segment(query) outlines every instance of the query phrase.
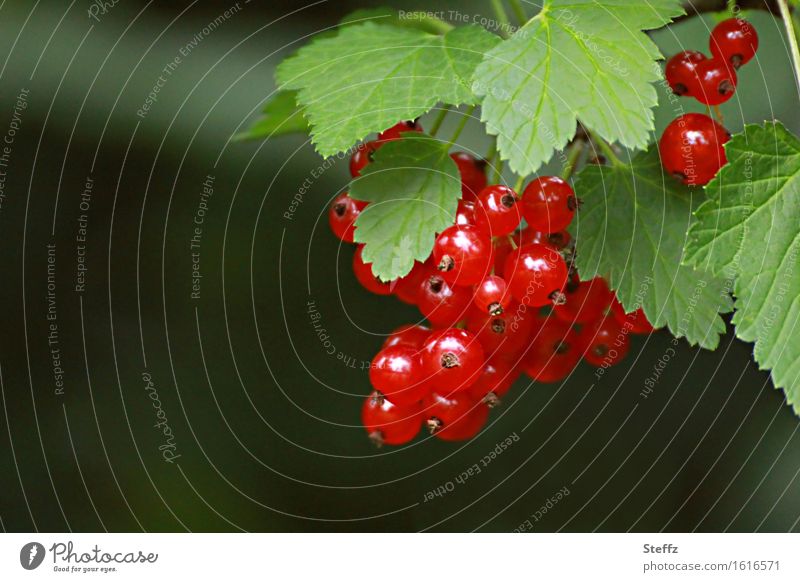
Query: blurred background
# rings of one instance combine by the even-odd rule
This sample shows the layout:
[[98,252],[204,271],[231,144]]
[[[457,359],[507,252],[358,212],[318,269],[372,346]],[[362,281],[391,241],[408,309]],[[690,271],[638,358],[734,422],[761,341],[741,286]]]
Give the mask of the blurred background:
[[[716,353],[691,349],[683,341],[673,355],[668,333],[636,338],[627,361],[596,379],[594,369],[583,365],[563,384],[545,385],[519,381],[479,438],[458,445],[420,438],[407,448],[374,450],[360,425],[360,405],[370,386],[364,366],[390,330],[419,318],[414,308],[363,291],[350,272],[352,248],[339,245],[326,226],[326,204],[348,184],[346,159],[318,172],[322,160],[301,135],[245,144],[230,139],[250,125],[274,88],[273,69],[285,56],[356,8],[386,6],[491,15],[487,2],[358,1],[282,2],[70,2],[8,0],[0,5],[0,133],[9,136],[0,211],[3,274],[0,346],[0,523],[5,531],[515,531],[800,531],[800,423],[751,358],[751,346],[726,335]],[[723,107],[728,129],[777,117],[798,133],[797,97],[781,25],[765,12],[749,14],[762,40],[756,62],[741,71],[738,95]],[[653,36],[666,55],[683,48],[704,50],[712,16],[688,19]],[[465,148],[484,153],[489,144],[479,123],[470,123],[461,140]],[[658,132],[677,114],[661,88],[662,105],[656,113]],[[327,335],[321,342],[307,312],[312,301]],[[513,444],[492,458],[496,445],[510,437]],[[482,470],[465,479],[458,477],[477,463]]]

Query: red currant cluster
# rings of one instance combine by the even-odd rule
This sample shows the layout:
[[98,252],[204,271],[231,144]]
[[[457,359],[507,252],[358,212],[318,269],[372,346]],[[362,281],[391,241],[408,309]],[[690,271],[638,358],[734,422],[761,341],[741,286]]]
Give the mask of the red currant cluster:
[[[539,177],[527,185],[521,196],[505,185],[488,185],[485,162],[463,152],[451,154],[461,173],[462,191],[454,224],[440,233],[426,262],[417,262],[408,276],[386,283],[373,276],[370,264],[364,262],[360,245],[354,255],[353,267],[357,279],[367,290],[380,295],[393,294],[403,301],[417,306],[431,326],[405,325],[391,333],[371,363],[369,376],[374,391],[363,404],[362,421],[375,444],[400,445],[413,439],[423,424],[438,438],[449,441],[470,439],[485,425],[489,412],[522,372],[539,382],[555,382],[567,376],[582,358],[593,366],[606,367],[621,361],[629,349],[629,333],[649,333],[653,330],[641,310],[627,315],[602,277],[582,282],[572,264],[573,250],[567,229],[579,205],[571,186],[559,177]],[[343,194],[334,200],[328,216],[333,233],[344,242],[353,242],[354,222],[366,205]],[[377,140],[361,145],[351,160],[351,174],[357,176],[383,141],[400,138],[400,131],[422,131],[418,124],[405,121],[380,134]]]
[[[667,81],[676,95],[693,97],[703,104],[716,107],[731,98],[735,91],[738,81],[736,71],[754,57],[758,46],[758,37],[753,26],[746,21],[738,18],[731,18],[719,23],[712,31],[709,42],[711,58],[698,51],[683,51],[673,56],[667,63],[665,73]],[[659,143],[659,148],[664,168],[688,185],[699,186],[707,184],[727,161],[723,146],[731,136],[724,127],[707,115],[695,113],[690,113],[681,116],[671,122],[664,132]]]

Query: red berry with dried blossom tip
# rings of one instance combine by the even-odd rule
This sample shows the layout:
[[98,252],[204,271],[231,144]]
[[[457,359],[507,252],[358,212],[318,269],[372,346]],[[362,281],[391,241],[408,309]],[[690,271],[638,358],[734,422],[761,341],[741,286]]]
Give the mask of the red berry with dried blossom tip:
[[570,244],[572,239],[568,231],[564,230],[548,233],[533,230],[532,228],[527,227],[519,233],[517,245],[520,246],[533,243],[547,244],[558,250],[566,249]]
[[428,430],[435,436],[443,440],[450,441],[466,440],[476,435],[485,423],[488,416],[488,408],[480,403],[466,391],[450,394],[445,396],[435,392],[429,395],[423,402],[423,413]]
[[614,296],[605,281],[602,277],[596,277],[588,281],[580,281],[577,275],[570,278],[564,290],[565,302],[554,307],[553,314],[559,319],[570,324],[587,324],[604,316]]
[[392,346],[383,349],[375,355],[370,365],[369,376],[373,389],[381,392],[395,404],[400,405],[410,404],[421,401],[427,392],[426,385],[422,382],[420,356],[417,348],[401,346]]
[[422,407],[420,403],[402,406],[394,404],[378,392],[373,392],[364,402],[362,409],[362,422],[370,438],[376,446],[389,445],[400,445],[411,441],[418,433],[422,424]]
[[695,66],[696,85],[691,94],[701,103],[712,106],[721,104],[729,100],[734,94],[738,80],[734,68],[723,60],[714,58],[705,60]]
[[395,329],[386,339],[382,345],[382,349],[394,346],[400,346],[407,347],[419,350],[427,339],[431,332],[429,327],[419,324],[405,324]]
[[665,72],[665,76],[668,83],[673,92],[677,95],[684,96],[694,96],[698,83],[695,73],[696,66],[708,58],[700,52],[687,50],[678,53],[669,59],[666,65]]
[[733,67],[737,68],[751,60],[758,49],[758,36],[753,25],[743,19],[731,18],[717,24],[710,36],[709,46],[713,56],[731,64]]
[[430,260],[423,263],[415,262],[410,273],[396,280],[393,286],[393,292],[402,302],[416,306],[420,287],[423,280],[435,272]]
[[550,233],[563,230],[571,223],[578,205],[578,201],[572,188],[566,181],[556,176],[548,176],[538,178],[527,185],[522,194],[523,215],[529,227],[537,231]]
[[350,160],[349,167],[352,178],[359,177],[362,171],[373,159],[374,152],[380,147],[381,143],[377,141],[369,141],[358,145]]
[[353,199],[345,192],[336,197],[330,206],[328,216],[329,220],[329,224],[334,235],[344,242],[350,243],[354,242],[354,223],[362,211],[369,203]]
[[478,195],[477,206],[475,210],[476,225],[494,237],[506,235],[511,233],[519,226],[522,216],[522,212],[519,197],[513,189],[503,185],[490,185],[482,190]]
[[523,358],[522,366],[525,373],[535,381],[546,383],[558,382],[564,378],[573,370],[580,360],[582,351],[580,337],[576,331],[568,324],[553,317],[547,317],[539,319],[539,327],[534,330],[531,337],[531,343]]
[[424,131],[418,120],[408,120],[399,122],[390,128],[385,130],[378,135],[377,141],[382,143],[384,142],[397,140],[402,138],[402,133],[407,132],[416,132],[420,133]]
[[475,384],[470,387],[469,391],[473,398],[480,400],[487,404],[490,408],[496,406],[509,390],[514,382],[519,377],[519,373],[515,369],[512,364],[502,359],[490,359],[486,363],[481,374]]
[[425,381],[441,393],[446,394],[467,389],[476,382],[483,368],[485,361],[484,351],[476,336],[466,330],[453,328],[433,332],[424,345],[421,354],[422,369]]
[[465,152],[454,152],[449,155],[454,161],[458,167],[461,179],[462,199],[467,200],[474,201],[481,190],[486,187],[487,183],[486,170],[486,161],[478,159],[471,155]]
[[707,184],[727,161],[723,145],[731,137],[724,128],[708,116],[698,113],[689,113],[681,116],[672,121],[664,131],[659,142],[659,151],[664,169],[688,185],[697,186]]
[[433,325],[441,327],[453,325],[463,318],[468,310],[472,301],[472,292],[471,288],[460,286],[451,286],[438,274],[433,274],[423,280],[420,286],[417,297],[417,305],[420,311]]
[[469,286],[477,284],[488,274],[491,269],[493,257],[493,248],[491,238],[487,233],[477,227],[468,225],[454,225],[444,230],[437,238],[434,244],[433,251],[434,264],[441,275],[448,283],[455,285]]
[[522,304],[531,307],[539,307],[553,303],[559,303],[563,298],[562,290],[567,281],[568,271],[566,263],[560,253],[549,246],[537,243],[533,243],[519,248],[508,256],[503,272],[503,276],[513,297]]
[[581,330],[581,335],[583,336],[586,348],[583,356],[585,361],[597,367],[608,367],[618,363],[628,354],[630,342],[628,331],[622,328],[613,316],[607,316]]
[[512,300],[510,293],[508,293],[505,280],[498,276],[494,275],[490,275],[483,280],[476,288],[474,294],[474,303],[481,312],[494,316],[502,314]]
[[501,359],[514,364],[528,344],[536,316],[535,310],[527,308],[513,301],[502,315],[492,316],[475,310],[469,313],[467,319],[467,329],[476,335],[483,348],[487,358],[495,360]]
[[626,328],[633,334],[647,334],[652,333],[655,329],[648,320],[641,307],[630,313],[626,313],[623,307],[614,296],[611,306],[611,313],[616,321],[621,327]]
[[383,282],[373,274],[371,263],[364,263],[362,256],[364,245],[359,245],[357,248],[353,258],[353,270],[356,278],[363,287],[374,294],[381,295],[389,295],[393,292],[391,283]]

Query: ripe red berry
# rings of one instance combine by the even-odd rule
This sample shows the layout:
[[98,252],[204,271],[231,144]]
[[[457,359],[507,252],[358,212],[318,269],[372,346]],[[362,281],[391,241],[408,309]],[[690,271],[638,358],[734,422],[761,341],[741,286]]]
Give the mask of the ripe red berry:
[[388,295],[392,293],[392,284],[383,282],[373,274],[371,264],[363,262],[362,254],[364,245],[359,245],[356,250],[353,257],[353,270],[357,280],[364,288],[373,293],[380,295]]
[[706,115],[697,113],[688,113],[675,119],[666,128],[659,142],[659,151],[664,169],[688,185],[703,185],[709,182],[727,161],[723,145],[731,137],[723,127]]
[[670,58],[666,65],[665,72],[665,77],[673,92],[677,95],[693,96],[698,85],[698,81],[695,72],[696,66],[707,58],[705,55],[697,51],[682,51]]
[[424,380],[431,386],[440,393],[445,394],[467,389],[476,382],[483,368],[485,361],[484,351],[476,336],[466,330],[453,328],[433,332],[424,345],[421,357]]
[[512,385],[519,375],[515,370],[512,364],[502,359],[490,359],[486,363],[481,374],[475,384],[470,387],[469,391],[472,397],[478,400],[486,403],[489,407],[493,407],[498,404],[501,398],[508,392]]
[[697,83],[693,89],[692,94],[699,102],[708,105],[718,105],[725,102],[731,98],[735,92],[737,81],[737,76],[732,66],[728,65],[726,61],[714,58],[705,60],[696,65],[695,72]]
[[420,430],[422,422],[422,408],[420,403],[402,406],[393,404],[381,394],[374,392],[364,400],[362,408],[362,422],[371,440],[378,446],[385,444],[394,445],[404,444],[412,440]]
[[426,261],[425,263],[415,262],[409,274],[395,281],[392,288],[393,293],[402,301],[407,304],[416,305],[418,297],[420,285],[424,279],[431,275],[434,271],[430,261]]
[[352,177],[359,177],[362,171],[373,159],[374,152],[380,147],[381,143],[377,141],[369,141],[358,145],[350,160],[349,168]]
[[475,202],[464,200],[459,200],[456,213],[456,218],[454,222],[455,225],[476,225],[475,206]]
[[461,179],[462,199],[467,200],[475,200],[478,194],[487,184],[487,179],[485,171],[487,165],[485,160],[480,160],[465,152],[456,152],[449,155],[458,166]]
[[641,307],[630,313],[626,313],[623,307],[614,296],[611,306],[611,313],[619,325],[624,328],[628,329],[630,333],[637,334],[647,334],[652,333],[655,329],[648,320]]
[[329,220],[329,224],[334,235],[341,240],[349,243],[353,243],[354,227],[354,223],[363,209],[367,206],[367,202],[359,201],[352,198],[345,192],[336,197],[330,206],[328,216]]
[[564,378],[575,368],[581,357],[581,345],[580,336],[569,324],[552,317],[546,317],[539,320],[540,325],[532,333],[530,346],[524,356],[522,364],[523,369],[528,376],[537,381],[547,383],[557,382]]
[[534,309],[527,308],[513,301],[502,315],[492,316],[475,310],[468,315],[467,322],[467,329],[476,335],[483,348],[487,358],[495,360],[501,359],[514,364],[522,352],[527,346],[536,315]]
[[528,226],[534,230],[549,233],[564,230],[572,221],[578,202],[573,190],[569,184],[557,176],[548,176],[536,179],[526,186],[522,196],[523,214]]
[[755,54],[759,45],[758,36],[754,27],[747,21],[736,18],[732,18],[718,23],[711,33],[709,44],[711,52],[713,56],[731,64],[733,67],[737,68],[751,60]]
[[417,304],[420,311],[433,325],[441,327],[453,325],[464,318],[472,301],[472,292],[470,288],[461,286],[451,286],[444,280],[440,274],[434,274],[422,280],[417,297]]
[[494,275],[489,275],[475,288],[474,299],[475,304],[481,312],[494,316],[502,314],[512,300],[511,295],[507,291],[507,286],[505,280],[498,276]]
[[384,142],[396,140],[402,138],[402,133],[407,132],[423,132],[423,129],[418,120],[408,120],[399,122],[390,128],[385,130],[378,135],[377,141],[382,143]]
[[570,324],[587,324],[604,316],[607,309],[611,303],[613,295],[602,277],[597,277],[588,281],[580,281],[577,276],[572,276],[563,291],[566,297],[564,304],[554,306],[553,313],[558,319]]
[[628,331],[623,329],[613,316],[607,316],[580,330],[587,348],[583,356],[585,361],[597,367],[607,367],[618,363],[628,354],[630,341]]
[[419,324],[406,324],[397,328],[387,337],[382,346],[382,349],[394,346],[400,346],[407,347],[419,350],[427,339],[430,334],[430,328]]
[[503,272],[509,291],[516,300],[529,307],[539,307],[562,300],[562,295],[561,291],[567,281],[568,269],[563,257],[550,246],[534,243],[519,248],[511,253],[506,260]]
[[568,231],[564,230],[550,233],[546,233],[534,230],[529,227],[527,227],[519,233],[517,244],[521,246],[533,243],[545,244],[551,246],[557,250],[561,250],[567,248],[571,242],[571,237]]
[[410,404],[421,401],[427,391],[422,379],[420,357],[417,348],[396,345],[383,349],[375,355],[371,363],[369,373],[370,381],[374,389],[381,392],[395,404],[402,405]]
[[427,427],[431,433],[442,440],[451,441],[466,440],[476,435],[485,423],[488,416],[488,408],[477,401],[467,392],[459,392],[445,396],[433,392],[423,403],[423,413],[426,419]]
[[513,189],[502,185],[492,185],[483,189],[478,195],[478,201],[475,213],[477,225],[493,237],[505,235],[513,232],[519,225],[522,218],[519,197]]
[[477,227],[468,225],[454,225],[444,230],[436,239],[433,250],[434,263],[439,272],[447,282],[456,285],[474,285],[478,283],[487,275],[491,268],[493,257],[493,248],[491,238],[487,233]]

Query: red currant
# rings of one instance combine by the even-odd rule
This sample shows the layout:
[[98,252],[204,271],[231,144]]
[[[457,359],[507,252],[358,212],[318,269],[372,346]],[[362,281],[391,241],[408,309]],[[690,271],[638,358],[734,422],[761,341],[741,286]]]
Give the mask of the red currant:
[[430,328],[419,324],[406,324],[397,328],[387,337],[382,346],[382,349],[394,346],[400,346],[407,347],[419,350],[427,339],[430,334]]
[[374,152],[380,147],[381,143],[377,141],[370,141],[358,145],[350,160],[349,168],[352,177],[359,177],[362,171],[373,159]]
[[523,214],[528,226],[534,230],[549,233],[564,230],[572,221],[578,202],[573,190],[569,184],[557,176],[548,176],[536,179],[526,186],[522,196]]
[[571,241],[571,237],[568,231],[564,230],[550,233],[546,233],[534,230],[531,228],[527,227],[520,232],[518,239],[518,246],[534,243],[546,244],[558,250],[564,249],[568,247]]
[[410,404],[421,401],[427,391],[424,384],[421,380],[421,367],[419,354],[416,348],[395,345],[382,349],[373,359],[370,366],[369,377],[373,388],[381,392],[395,404],[400,405]]
[[460,200],[457,207],[455,225],[476,225],[475,206],[475,202],[464,200]]
[[702,52],[686,50],[678,53],[669,59],[666,65],[665,72],[665,77],[673,92],[677,95],[693,96],[696,90],[698,83],[695,73],[696,66],[707,58]]
[[364,245],[359,245],[356,250],[353,257],[353,270],[356,278],[363,287],[374,294],[383,295],[388,295],[392,293],[392,287],[391,283],[383,282],[372,273],[371,263],[363,263],[362,253]]
[[732,66],[720,59],[713,58],[704,60],[696,65],[695,70],[697,81],[696,87],[692,90],[692,95],[700,102],[707,105],[718,105],[727,101],[733,96],[737,83],[737,76]]
[[342,241],[350,243],[354,242],[354,223],[363,209],[367,206],[367,202],[359,201],[352,198],[345,192],[335,198],[330,207],[328,215],[329,224],[334,235]]
[[412,121],[403,121],[399,122],[390,128],[385,130],[378,135],[377,141],[382,143],[384,142],[397,140],[402,138],[402,133],[407,132],[423,132],[423,128],[417,119]]
[[378,446],[385,444],[394,445],[404,444],[412,440],[420,430],[422,422],[422,408],[420,403],[402,406],[393,404],[380,393],[373,392],[365,401],[362,407],[362,422],[371,440]]
[[457,164],[461,177],[462,199],[467,200],[475,200],[478,194],[487,184],[487,179],[485,171],[486,165],[485,160],[480,160],[465,152],[456,152],[449,155]]
[[718,23],[711,33],[709,44],[713,56],[731,64],[733,67],[737,68],[751,60],[757,51],[759,42],[755,28],[747,21],[735,17]]
[[502,359],[513,364],[527,345],[534,324],[535,316],[534,310],[526,308],[513,301],[501,316],[493,316],[477,311],[471,312],[467,319],[467,329],[476,335],[484,350],[487,357],[497,360]]
[[480,404],[467,392],[459,392],[445,396],[433,393],[422,403],[427,426],[431,433],[442,440],[451,441],[466,440],[476,435],[485,423],[488,416],[488,408]]
[[431,275],[434,271],[430,260],[423,263],[415,262],[409,274],[395,281],[392,289],[394,294],[402,301],[407,304],[416,305],[418,297],[420,285],[424,279]]
[[519,225],[522,218],[518,195],[509,187],[501,185],[491,185],[481,191],[478,195],[478,204],[475,212],[477,225],[492,236],[502,236],[513,232]]
[[703,185],[709,182],[727,161],[723,145],[731,137],[723,127],[706,115],[698,113],[688,113],[675,119],[666,128],[659,142],[659,150],[663,168],[689,185]]
[[519,248],[511,253],[507,258],[503,273],[511,295],[521,303],[531,307],[540,307],[554,302],[558,303],[563,299],[561,291],[567,281],[568,269],[563,257],[550,246],[534,243]]
[[623,307],[614,296],[611,306],[611,313],[618,324],[624,328],[628,329],[630,333],[637,334],[647,334],[652,333],[655,329],[648,320],[641,307],[630,313],[626,313]]
[[420,311],[433,325],[442,327],[455,324],[464,317],[472,301],[472,293],[470,288],[459,286],[451,286],[438,274],[434,274],[423,280],[420,286],[417,297],[417,304]]
[[433,332],[424,345],[421,357],[423,371],[427,382],[441,393],[449,393],[467,389],[476,382],[483,368],[485,361],[484,350],[474,334],[462,329],[450,328]]
[[588,363],[598,367],[607,367],[618,363],[628,354],[630,341],[628,331],[623,329],[613,316],[606,316],[581,330],[581,334],[584,338],[586,350],[583,356]]
[[586,324],[603,317],[612,300],[613,295],[602,277],[597,277],[588,281],[580,281],[577,276],[572,276],[568,282],[564,291],[566,298],[565,303],[554,306],[553,313],[558,319],[571,324]]
[[475,288],[474,301],[479,310],[484,313],[494,316],[502,314],[509,304],[511,300],[511,296],[507,291],[507,286],[505,280],[498,276],[494,275],[489,275]]
[[510,363],[502,359],[490,359],[485,365],[481,374],[475,384],[470,387],[469,391],[472,397],[478,400],[483,400],[490,408],[499,403],[500,399],[508,392],[512,385],[519,375]]
[[526,374],[534,380],[545,383],[550,383],[560,381],[574,369],[581,357],[581,348],[580,336],[569,324],[552,317],[540,318],[538,329],[533,332],[530,346],[523,358],[522,366]]
[[468,225],[454,225],[444,230],[436,239],[433,250],[434,263],[442,276],[447,282],[456,285],[474,285],[478,283],[487,275],[491,268],[493,257],[493,248],[490,236],[477,227]]

